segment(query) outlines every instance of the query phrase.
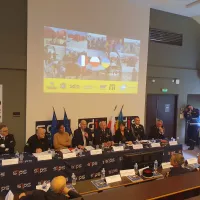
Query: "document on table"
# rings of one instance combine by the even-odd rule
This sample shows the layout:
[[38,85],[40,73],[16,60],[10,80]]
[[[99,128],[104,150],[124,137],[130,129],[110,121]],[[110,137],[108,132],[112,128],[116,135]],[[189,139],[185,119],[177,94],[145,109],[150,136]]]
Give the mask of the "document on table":
[[105,189],[110,187],[106,182],[105,180],[101,179],[97,180],[93,180],[91,181],[93,184],[98,190]]

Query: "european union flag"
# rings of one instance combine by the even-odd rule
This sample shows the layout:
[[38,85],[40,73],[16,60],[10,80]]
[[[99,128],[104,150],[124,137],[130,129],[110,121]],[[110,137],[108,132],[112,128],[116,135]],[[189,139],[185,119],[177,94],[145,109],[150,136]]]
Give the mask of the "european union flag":
[[72,133],[70,126],[70,122],[67,116],[65,108],[64,109],[64,117],[63,121],[65,129],[66,132],[69,133],[70,136]]
[[53,138],[55,133],[57,133],[57,119],[56,114],[54,108],[53,109],[53,113],[52,122],[51,131],[51,135],[52,145],[53,143]]

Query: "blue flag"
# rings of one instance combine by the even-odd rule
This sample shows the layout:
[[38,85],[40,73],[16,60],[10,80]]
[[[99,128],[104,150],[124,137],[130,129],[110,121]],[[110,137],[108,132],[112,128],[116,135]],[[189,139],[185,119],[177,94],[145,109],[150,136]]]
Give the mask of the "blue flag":
[[54,108],[53,109],[53,113],[52,122],[51,131],[51,135],[52,145],[53,143],[54,134],[57,133],[57,119],[56,114]]
[[67,116],[65,108],[64,109],[64,117],[63,122],[65,129],[66,132],[69,133],[70,136],[72,133],[70,126],[70,122]]
[[118,116],[118,118],[116,124],[116,130],[119,129],[120,124],[123,123],[123,115],[122,111],[123,109],[123,105]]

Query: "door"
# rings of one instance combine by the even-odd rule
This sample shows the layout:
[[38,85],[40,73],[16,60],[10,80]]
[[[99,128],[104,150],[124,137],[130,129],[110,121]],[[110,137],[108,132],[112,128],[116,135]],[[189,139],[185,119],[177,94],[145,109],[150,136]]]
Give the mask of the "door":
[[156,121],[156,119],[160,119],[163,120],[164,125],[165,129],[165,137],[169,138],[174,137],[176,137],[176,129],[177,109],[177,96],[175,95],[147,95],[146,112],[146,133],[148,134],[151,126],[155,125]]

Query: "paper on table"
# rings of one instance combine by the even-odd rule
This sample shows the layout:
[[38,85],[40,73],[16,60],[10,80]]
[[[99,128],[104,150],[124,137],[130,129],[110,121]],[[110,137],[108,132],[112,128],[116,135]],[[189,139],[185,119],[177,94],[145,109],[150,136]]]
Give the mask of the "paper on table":
[[188,166],[189,165],[198,163],[197,162],[197,158],[189,158],[191,159],[187,159]]
[[122,146],[112,146],[112,147],[114,151],[115,152],[120,151],[124,151],[124,147]]
[[5,200],[14,200],[14,195],[10,189],[5,198]]
[[32,153],[33,156],[37,157],[42,155],[46,155],[49,154],[48,151],[43,151],[45,152],[37,153]]
[[74,152],[72,153],[63,153],[63,159],[72,158],[76,157],[76,153]]
[[84,148],[88,151],[94,150],[95,149],[91,146],[85,146]]
[[2,160],[2,166],[11,165],[18,164],[19,162],[19,158],[15,158],[11,159],[6,159]]
[[72,152],[68,149],[64,149],[60,150],[62,153],[70,153]]
[[91,155],[95,155],[102,154],[102,149],[97,149],[95,150],[91,150],[90,153]]
[[46,192],[48,191],[50,187],[50,183],[46,184],[46,186],[44,189],[43,185],[37,185],[36,188],[38,190],[42,190]]
[[120,173],[121,177],[128,176],[134,176],[135,174],[135,170],[133,169],[129,169],[127,170],[120,170]]
[[121,181],[121,179],[120,175],[115,175],[107,177],[106,176],[106,180],[107,184],[108,184]]
[[133,144],[133,149],[143,149],[143,145],[141,144],[135,144],[134,146]]
[[169,141],[169,145],[171,146],[179,144],[176,142],[178,141]]
[[141,169],[139,169],[139,171],[140,177],[143,173],[143,170],[147,168],[149,168],[149,166],[146,167]]
[[173,167],[170,162],[165,162],[161,164],[163,170],[164,169],[168,169],[172,167]]

